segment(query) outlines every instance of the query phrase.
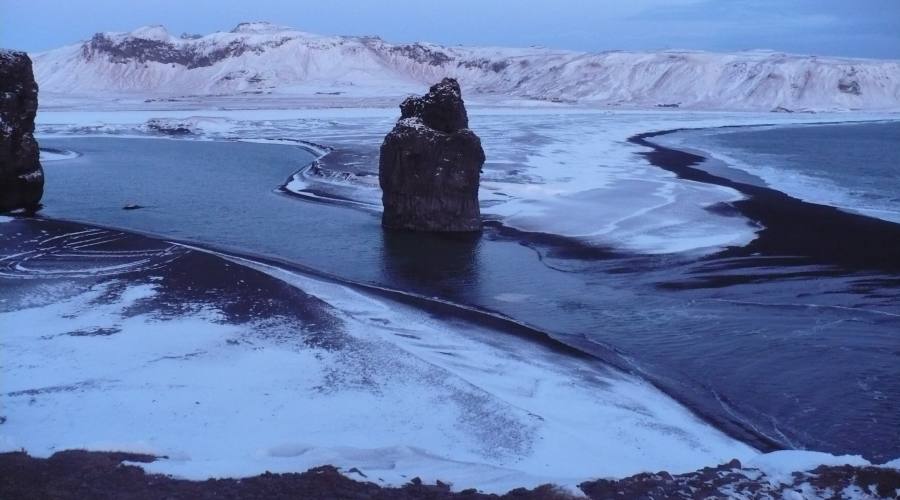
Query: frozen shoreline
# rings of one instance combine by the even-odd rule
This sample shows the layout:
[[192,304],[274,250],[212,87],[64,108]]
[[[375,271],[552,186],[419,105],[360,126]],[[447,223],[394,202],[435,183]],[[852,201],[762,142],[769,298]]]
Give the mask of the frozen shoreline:
[[[58,297],[51,287],[0,314],[0,323],[7,325],[2,347],[16,356],[3,364],[2,392],[5,421],[0,436],[3,450],[25,449],[39,457],[63,449],[130,451],[170,457],[144,466],[147,470],[194,478],[254,475],[264,470],[288,472],[325,464],[358,469],[386,484],[401,485],[414,475],[497,492],[551,482],[572,488],[596,474],[617,478],[652,468],[686,472],[708,464],[753,457],[754,450],[723,435],[644,381],[542,342],[500,333],[468,319],[437,318],[409,306],[270,265],[122,233],[42,219],[34,222],[14,220],[8,231],[45,232],[41,253],[20,252],[3,257],[1,279],[26,280],[40,288],[43,279],[74,289]],[[270,292],[280,282],[309,297],[316,324],[334,324],[316,335],[288,332],[319,328],[305,320],[295,324],[266,313],[239,323],[230,318],[232,308],[215,300],[190,305],[201,297],[180,288],[213,271],[224,278],[206,285],[227,297],[235,279],[264,291],[234,299],[249,304],[284,300]],[[173,293],[190,313],[158,313]],[[69,267],[44,268],[56,253],[88,252],[68,257]],[[190,268],[186,278],[171,282],[169,269]],[[236,434],[235,430],[261,422],[260,432]],[[366,414],[349,411],[365,400]],[[273,371],[263,366],[294,367]],[[29,328],[40,318],[40,331]],[[213,269],[233,265],[228,273]]]
[[[754,145],[759,147],[764,137],[779,138],[778,127],[767,126],[681,131],[657,137],[662,145],[681,149],[692,148],[712,160],[706,167],[715,167],[717,162],[728,167],[724,172],[745,176],[746,182],[771,187],[807,202],[833,206],[842,210],[900,223],[900,208],[888,189],[880,189],[880,184],[891,179],[885,179],[885,167],[891,162],[889,150],[880,155],[883,161],[880,165],[875,157],[879,141],[884,141],[891,128],[900,127],[900,119],[859,123],[840,122],[802,125],[790,128],[789,135],[799,140],[812,141],[814,136],[820,136],[820,141],[841,140],[845,134],[853,135],[857,141],[866,143],[859,152],[860,158],[841,157],[842,162],[851,163],[845,167],[853,170],[853,162],[869,173],[863,176],[872,179],[855,185],[838,162],[829,163],[829,158],[817,156],[816,151],[798,151],[800,157],[795,157],[789,145],[776,141],[767,148],[743,148],[731,142],[733,137],[761,141]],[[856,155],[844,147],[835,149],[835,155]],[[831,146],[823,142],[821,146],[826,150]]]
[[[796,451],[761,454],[728,438],[643,381],[553,349],[457,320],[438,320],[421,311],[288,269],[232,256],[69,223],[39,220],[37,229],[66,252],[90,243],[92,260],[115,254],[122,236],[130,239],[124,256],[144,260],[151,248],[135,253],[141,240],[163,251],[160,262],[135,269],[93,265],[53,271],[52,279],[107,276],[107,281],[94,284],[59,301],[45,296],[26,308],[0,312],[0,322],[13,326],[13,335],[0,339],[18,361],[3,364],[4,422],[0,436],[3,451],[24,448],[37,457],[66,449],[138,452],[170,457],[141,465],[145,470],[194,479],[249,476],[263,471],[294,472],[325,464],[340,466],[351,479],[363,479],[349,470],[356,468],[380,484],[399,486],[417,475],[427,482],[451,480],[456,490],[474,486],[493,493],[551,482],[575,491],[578,483],[598,477],[623,477],[646,470],[687,472],[736,458],[775,477],[791,478],[790,471],[810,470],[821,464],[868,466],[863,458]],[[198,273],[226,262],[239,266],[226,273],[228,281],[254,279],[247,286],[269,288],[273,279],[316,299],[316,309],[341,318],[336,328],[365,343],[367,375],[378,389],[373,400],[367,387],[341,383],[322,394],[312,366],[322,362],[345,373],[339,379],[352,375],[358,350],[291,346],[288,337],[272,342],[265,323],[233,323],[214,301],[185,315],[154,317],[155,302],[172,292],[166,269],[180,264]],[[478,421],[452,424],[459,398],[441,396],[458,390],[479,402]],[[268,422],[266,430],[222,443],[219,438],[258,418]],[[42,256],[35,255],[27,264],[3,267],[41,276]],[[471,431],[481,447],[499,438],[500,454],[469,449]],[[306,438],[300,443],[290,416],[299,410]],[[345,408],[366,400],[365,424]],[[262,370],[253,367],[257,364],[295,367],[309,373]],[[32,317],[43,319],[40,333],[16,329],[15,324],[34,324]],[[524,449],[520,441],[536,431],[542,437]],[[234,407],[235,396],[255,401],[249,407]],[[488,443],[477,429],[483,424],[493,429]],[[425,414],[415,408],[436,396]],[[171,336],[188,326],[195,334]],[[541,389],[528,389],[533,374]],[[384,349],[390,364],[376,361]],[[488,409],[494,397],[503,408]],[[310,397],[316,410],[304,410]],[[45,243],[43,254],[56,252]],[[492,428],[497,417],[503,428]],[[190,305],[190,294],[180,300]]]
[[[853,114],[790,116],[776,114],[661,111],[612,112],[571,108],[475,108],[471,110],[472,127],[481,135],[488,155],[480,196],[485,217],[522,232],[554,234],[619,251],[655,254],[686,253],[710,254],[727,247],[747,245],[760,228],[747,219],[718,213],[715,208],[739,200],[742,195],[734,189],[679,179],[638,159],[642,148],[627,142],[628,137],[651,130],[766,124],[787,125],[845,120],[858,121],[897,116],[891,115]],[[173,130],[190,130],[186,138],[266,141],[272,143],[298,138],[326,147],[316,165],[300,170],[285,184],[284,189],[318,201],[328,199],[380,211],[380,193],[377,182],[377,145],[393,123],[397,111],[390,109],[231,110],[208,112],[168,110],[113,113],[47,112],[39,118],[39,132],[48,136],[98,134],[125,135],[148,134],[147,123],[164,123]]]
[[[518,488],[501,496],[470,490],[454,492],[453,486],[439,480],[432,484],[415,477],[401,487],[379,486],[356,470],[342,471],[332,466],[322,466],[303,472],[276,474],[269,473],[241,479],[226,478],[201,482],[145,473],[138,465],[154,461],[156,457],[118,452],[96,452],[70,450],[59,452],[46,459],[32,457],[23,452],[0,453],[0,478],[11,475],[12,481],[0,481],[0,494],[14,498],[31,498],[66,491],[65,497],[78,499],[123,494],[135,499],[155,500],[162,495],[201,499],[240,498],[293,499],[298,497],[327,498],[337,495],[347,498],[409,499],[414,498],[485,500],[571,500],[584,497],[600,500],[611,498],[688,498],[701,494],[705,497],[771,498],[832,498],[838,492],[846,498],[893,498],[899,493],[900,470],[884,466],[872,466],[852,460],[823,459],[814,453],[783,454],[745,464],[736,461],[683,474],[673,475],[666,472],[646,473],[618,480],[600,479],[579,484],[580,492],[566,492],[555,486],[545,485],[534,489]],[[828,464],[815,466],[821,460]],[[844,461],[856,465],[840,465]]]
[[[315,162],[294,174],[282,188],[284,191],[315,201],[329,201],[339,204],[354,206],[369,210],[380,211],[379,201],[373,194],[365,192],[377,186],[377,179],[339,172],[341,158],[330,159],[335,150],[328,150],[321,153]],[[573,244],[580,243],[616,248],[623,242],[611,243],[606,239],[596,240],[592,235],[568,233],[557,224],[552,227],[546,227],[544,221],[533,227],[530,222],[522,223],[522,216],[507,208],[497,209],[491,200],[483,210],[488,221],[501,228],[535,236],[562,237],[571,239]],[[760,232],[767,229],[759,218],[740,211],[746,218],[750,233],[725,241],[720,234],[711,239],[692,237],[665,247],[664,253],[681,252],[693,252],[708,253],[721,250],[738,252],[740,248],[753,245]],[[849,125],[888,122],[895,120],[852,120],[827,122],[775,124],[771,123],[671,129],[659,131],[638,133],[628,138],[627,143],[653,148],[657,143],[647,143],[640,139],[654,137],[662,138],[676,132],[699,130],[709,130],[772,127],[788,127],[845,124]],[[739,195],[724,198],[714,203],[691,200],[710,212],[705,215],[713,219],[719,211],[718,206],[742,205],[749,193],[737,187],[735,183],[712,182],[708,179],[683,175],[681,170],[656,163],[666,171],[675,173],[679,179],[690,182],[699,181],[705,186],[732,190]],[[650,207],[631,215],[607,223],[607,228],[599,232],[616,234],[616,227],[633,217],[641,217],[655,208]],[[644,241],[633,247],[624,249],[655,253],[658,249],[655,243]],[[348,185],[358,186],[356,198],[347,193]],[[611,200],[600,198],[596,203],[608,209]],[[524,196],[512,202],[531,203],[535,202]],[[489,178],[483,182],[488,190],[494,189]],[[564,211],[571,211],[576,206],[566,202]],[[543,206],[539,210],[548,211],[547,200],[543,200]],[[715,158],[714,154],[701,152],[705,158]],[[339,191],[329,191],[331,186],[338,186]],[[504,192],[510,192],[510,186],[504,186]],[[636,155],[649,156],[639,150]],[[565,218],[562,211],[556,219]],[[701,232],[706,232],[710,228],[704,227]],[[684,150],[687,157],[692,154]]]
[[723,253],[723,257],[774,256],[789,256],[804,259],[816,264],[843,266],[852,270],[877,270],[892,273],[900,272],[900,262],[896,257],[900,252],[900,224],[843,210],[832,206],[808,202],[772,188],[735,180],[703,170],[703,163],[714,156],[708,153],[702,156],[664,145],[666,141],[653,141],[658,137],[663,137],[681,130],[674,129],[643,133],[629,138],[630,142],[651,148],[651,152],[643,153],[653,164],[686,179],[735,189],[747,197],[732,204],[743,214],[761,226],[758,237],[746,246],[733,248]]

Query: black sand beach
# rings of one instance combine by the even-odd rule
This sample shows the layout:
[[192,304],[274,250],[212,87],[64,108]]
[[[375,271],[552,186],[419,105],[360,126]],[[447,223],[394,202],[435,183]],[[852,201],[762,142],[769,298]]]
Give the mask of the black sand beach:
[[[791,447],[791,439],[814,450],[832,444],[821,437],[834,434],[810,429],[802,418],[787,428],[781,420],[774,422],[783,429],[803,432],[784,437],[765,427],[767,420],[800,415],[793,406],[786,406],[776,397],[788,390],[799,395],[798,404],[805,403],[807,384],[780,386],[777,380],[786,380],[767,365],[748,363],[761,346],[742,331],[747,319],[758,317],[752,309],[699,308],[701,314],[719,318],[715,337],[701,338],[709,327],[691,322],[639,323],[660,304],[660,315],[670,307],[669,297],[692,308],[705,303],[707,292],[681,298],[680,290],[712,288],[795,276],[807,278],[848,274],[847,268],[792,254],[769,256],[737,247],[701,261],[634,255],[586,245],[563,237],[518,232],[491,221],[482,240],[470,241],[432,237],[416,238],[403,233],[382,233],[370,212],[327,208],[328,203],[299,204],[272,190],[294,167],[286,161],[282,172],[241,181],[240,193],[246,197],[242,217],[255,217],[269,225],[254,241],[270,247],[263,253],[235,238],[226,243],[199,226],[217,225],[213,213],[199,206],[191,218],[179,209],[165,226],[156,221],[175,201],[147,210],[123,213],[118,205],[82,215],[82,219],[109,219],[108,224],[156,236],[287,269],[353,287],[425,310],[438,317],[464,319],[527,338],[562,352],[637,373],[728,434],[765,451]],[[133,160],[143,143],[126,140],[73,139],[62,142],[61,147],[76,149],[81,145],[92,149],[77,167],[107,167],[97,160],[102,153],[127,147]],[[640,293],[640,300],[617,321],[619,305],[600,289],[610,283],[623,286],[625,292],[647,286],[668,289],[665,295]],[[484,299],[503,291],[529,292],[535,279],[547,285],[544,293],[519,305],[500,307]],[[219,145],[174,141],[165,148],[178,148],[179,157],[197,167],[196,176],[209,179],[193,155]],[[782,316],[762,316],[776,334],[807,322],[808,313],[793,309]],[[228,144],[230,150],[251,149],[270,163],[296,148]],[[641,345],[643,331],[667,341],[684,332],[693,335],[696,327],[699,336],[685,343]],[[82,210],[61,190],[56,196],[52,216]],[[827,416],[842,422],[868,414],[850,406]],[[689,174],[703,175],[690,155],[671,150]],[[161,234],[181,220],[196,236]],[[745,418],[741,413],[758,406],[767,412],[769,402],[777,411]],[[156,156],[138,156],[145,168],[157,168]],[[683,279],[691,270],[708,266],[700,278]],[[828,451],[839,452],[854,444],[850,437]],[[107,197],[92,186],[80,188],[100,200]],[[772,198],[791,205],[791,198],[773,191]],[[770,278],[753,266],[778,268]],[[77,168],[59,168],[57,175],[76,175]],[[796,356],[790,365],[817,367],[816,362],[797,362]],[[745,400],[735,396],[748,388],[754,392]],[[754,271],[746,273],[718,273],[719,269]],[[892,459],[889,449],[873,459]],[[241,218],[233,215],[228,224],[241,224]],[[511,257],[518,264],[504,270]],[[212,166],[221,172],[224,159]],[[820,414],[815,423],[830,423]],[[290,215],[268,221],[276,213]],[[108,166],[115,167],[122,161],[115,158]],[[229,179],[221,175],[216,182],[227,183]],[[230,159],[243,167],[242,158]],[[490,286],[489,294],[478,288]],[[773,358],[776,368],[783,362]]]
[[[784,265],[802,265],[811,264],[832,267],[819,271],[824,274],[873,271],[896,275],[900,274],[900,224],[851,213],[829,206],[806,202],[774,189],[734,181],[727,178],[711,174],[698,167],[708,159],[695,154],[659,145],[653,142],[653,138],[678,131],[668,130],[641,134],[631,137],[628,142],[652,149],[643,154],[652,164],[671,172],[684,179],[732,188],[748,197],[732,204],[742,214],[763,227],[756,239],[747,246],[733,248],[719,254],[714,258],[742,258],[733,262],[735,267],[748,267],[771,264],[770,258],[779,258]],[[716,286],[715,282],[707,282],[702,286]],[[729,277],[721,286],[733,283]]]

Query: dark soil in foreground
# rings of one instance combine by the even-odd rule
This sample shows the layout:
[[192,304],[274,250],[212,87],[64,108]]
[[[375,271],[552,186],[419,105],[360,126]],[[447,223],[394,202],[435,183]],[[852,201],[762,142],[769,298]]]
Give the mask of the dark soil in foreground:
[[355,481],[346,477],[330,466],[317,467],[302,473],[273,474],[269,473],[242,479],[212,479],[204,481],[189,481],[161,475],[146,474],[140,467],[122,464],[121,461],[148,462],[155,460],[152,456],[112,452],[91,452],[72,450],[57,453],[47,459],[34,458],[20,452],[0,454],[0,500],[86,499],[99,500],[140,500],[159,499],[174,500],[237,499],[270,500],[295,499],[347,500],[366,499],[438,499],[453,498],[476,499],[499,498],[534,499],[571,499],[551,487],[543,487],[532,490],[515,490],[501,497],[481,494],[474,490],[452,493],[448,484],[424,485],[417,478],[401,488],[383,488],[373,483]]
[[[47,459],[33,458],[22,452],[0,453],[0,500],[83,499],[165,500],[198,499],[324,499],[514,499],[568,499],[573,497],[552,486],[542,486],[532,490],[516,489],[501,496],[481,494],[474,489],[451,493],[449,485],[440,482],[428,486],[416,478],[400,488],[381,487],[373,483],[350,480],[332,466],[318,467],[302,473],[273,474],[267,473],[249,478],[191,481],[145,473],[140,467],[122,464],[123,461],[150,462],[156,457],[126,453],[71,450],[57,453]],[[794,473],[793,485],[770,484],[766,477],[755,470],[742,468],[738,461],[674,477],[666,472],[640,474],[620,480],[601,480],[582,483],[580,487],[590,499],[681,499],[704,498],[781,498],[794,492],[801,498],[845,498],[854,493],[863,493],[862,498],[897,498],[900,493],[900,470],[875,467],[821,467],[809,473]]]

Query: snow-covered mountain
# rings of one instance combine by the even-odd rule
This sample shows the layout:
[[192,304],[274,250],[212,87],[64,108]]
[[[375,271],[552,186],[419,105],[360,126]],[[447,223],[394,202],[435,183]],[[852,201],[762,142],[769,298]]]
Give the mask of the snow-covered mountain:
[[573,101],[614,106],[774,110],[825,109],[900,109],[900,61],[855,59],[794,55],[761,51],[733,53],[716,53],[681,51],[588,53],[540,48],[513,49],[503,48],[447,47],[427,43],[393,44],[376,37],[321,36],[267,23],[242,23],[230,32],[174,37],[161,26],[143,27],[128,33],[99,33],[82,43],[33,55],[36,75],[42,91],[67,94],[134,93],[169,96],[254,93],[304,95],[326,94],[364,96],[380,96],[422,91],[422,87],[448,75],[460,79],[468,94],[496,95],[555,101]]

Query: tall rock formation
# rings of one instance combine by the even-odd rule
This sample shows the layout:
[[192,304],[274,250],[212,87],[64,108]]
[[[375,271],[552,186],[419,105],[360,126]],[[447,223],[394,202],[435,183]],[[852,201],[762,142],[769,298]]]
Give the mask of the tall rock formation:
[[40,164],[38,145],[33,135],[35,117],[38,103],[37,98],[38,88],[33,76],[31,59],[23,52],[17,52],[0,49],[0,211],[19,209],[33,210],[37,208],[43,193],[44,175]]
[[409,97],[401,105],[401,117],[393,129],[385,138],[380,151],[379,175],[384,209],[382,224],[385,228],[448,232],[465,232],[480,231],[482,227],[478,197],[481,168],[485,160],[480,138],[468,128],[468,119],[457,80],[445,78],[422,97]]

